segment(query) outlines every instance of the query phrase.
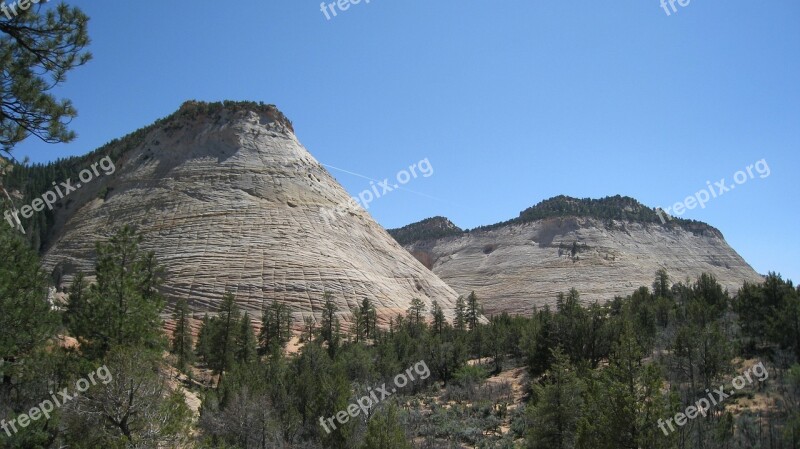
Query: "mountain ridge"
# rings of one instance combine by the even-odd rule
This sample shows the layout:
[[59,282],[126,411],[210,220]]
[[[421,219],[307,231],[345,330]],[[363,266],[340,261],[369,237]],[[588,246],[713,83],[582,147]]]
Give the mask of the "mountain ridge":
[[[516,223],[525,223],[548,218],[569,217],[584,217],[608,220],[619,220],[642,223],[660,223],[660,219],[656,208],[649,208],[632,197],[617,195],[595,199],[589,198],[577,198],[564,195],[559,195],[542,201],[520,212],[519,216],[508,220],[492,224],[479,226],[472,229],[462,229],[443,216],[430,217],[401,227],[387,230],[401,245],[413,244],[416,240],[428,240],[442,237],[446,235],[457,235],[474,231],[489,230]],[[722,238],[722,233],[716,228],[701,221],[673,217],[661,225],[669,228],[680,227],[695,233],[701,234],[707,232]],[[451,232],[437,230],[437,228],[450,228]]]
[[461,295],[474,291],[484,302],[487,313],[530,313],[533,307],[555,303],[558,294],[576,287],[584,302],[603,302],[628,294],[632,288],[651,285],[657,269],[665,269],[674,280],[695,279],[705,272],[712,275],[726,288],[734,294],[744,281],[760,282],[763,278],[728,245],[720,231],[706,223],[678,219],[662,224],[656,212],[630,197],[615,196],[598,199],[577,199],[561,195],[541,202],[521,212],[516,219],[463,231],[445,217],[432,217],[388,232],[415,257]]

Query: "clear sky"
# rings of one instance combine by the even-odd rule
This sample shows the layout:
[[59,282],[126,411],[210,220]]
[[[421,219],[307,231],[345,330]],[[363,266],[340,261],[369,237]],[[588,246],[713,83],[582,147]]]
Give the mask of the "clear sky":
[[[299,139],[320,162],[374,179],[388,178],[427,157],[434,174],[419,177],[370,204],[369,212],[387,229],[442,214],[464,229],[509,219],[533,204],[561,193],[582,198],[626,194],[650,206],[668,207],[723,178],[732,185],[735,172],[764,159],[770,170],[764,179],[752,168],[753,178],[681,215],[719,227],[730,244],[761,274],[771,269],[800,282],[798,182],[800,139],[800,3],[796,0],[745,1],[693,0],[668,16],[657,0],[593,1],[532,1],[364,0],[328,20],[316,0],[248,0],[229,2],[201,0],[71,1],[90,15],[93,61],[72,73],[57,94],[72,99],[80,115],[72,124],[80,138],[67,145],[47,145],[28,139],[15,152],[37,162],[83,153],[174,112],[184,100],[253,100],[276,104],[293,122]],[[354,195],[371,186],[365,178],[332,169],[331,173]]]

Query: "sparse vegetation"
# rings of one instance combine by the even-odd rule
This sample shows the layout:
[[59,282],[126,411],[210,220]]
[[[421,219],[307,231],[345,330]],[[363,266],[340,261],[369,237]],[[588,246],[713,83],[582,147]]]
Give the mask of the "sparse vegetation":
[[396,229],[387,230],[397,242],[403,245],[409,244],[418,241],[422,241],[441,238],[449,236],[454,236],[461,235],[464,231],[456,226],[444,217],[433,217]]
[[[405,245],[473,232],[487,231],[510,225],[556,218],[579,217],[587,217],[609,222],[613,220],[652,224],[668,227],[679,227],[699,235],[713,235],[722,236],[719,230],[702,222],[674,217],[663,225],[655,210],[647,207],[632,198],[619,195],[597,199],[586,198],[579,199],[561,195],[543,201],[521,212],[519,217],[495,224],[477,227],[471,230],[462,230],[443,217],[434,217],[396,229],[392,229],[388,231],[401,245]],[[567,248],[567,252],[572,251],[573,259],[581,248]],[[496,248],[484,248],[485,253],[490,253]]]

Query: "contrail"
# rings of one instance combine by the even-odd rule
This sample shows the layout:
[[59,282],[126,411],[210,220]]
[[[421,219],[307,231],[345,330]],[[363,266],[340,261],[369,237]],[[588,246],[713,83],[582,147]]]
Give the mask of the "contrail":
[[[359,177],[365,179],[372,181],[376,183],[382,182],[364,175],[343,169],[326,164],[321,163],[323,166]],[[392,187],[395,189],[403,190],[414,194],[429,198],[440,202],[449,203],[449,202],[439,198],[423,193],[419,192],[397,185],[396,188],[394,184]]]

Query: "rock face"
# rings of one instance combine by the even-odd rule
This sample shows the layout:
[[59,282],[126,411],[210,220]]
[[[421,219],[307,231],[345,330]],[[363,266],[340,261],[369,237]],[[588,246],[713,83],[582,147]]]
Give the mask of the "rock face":
[[[429,228],[437,232],[456,227],[438,216],[433,223],[429,220],[390,232],[404,242],[406,249],[459,293],[464,294],[474,290],[481,299],[487,314],[503,312],[516,313],[530,313],[534,306],[554,303],[558,293],[577,288],[584,302],[605,301],[630,294],[638,287],[651,285],[658,269],[665,268],[673,281],[693,281],[703,272],[713,274],[722,286],[734,294],[744,281],[759,282],[761,278],[726,242],[719,231],[703,223],[683,221],[666,225],[647,219],[594,218],[591,212],[572,214],[578,209],[562,210],[563,216],[539,218],[541,210],[533,208],[523,212],[520,219],[489,227],[437,238],[421,238]],[[654,211],[639,205],[636,212]],[[403,239],[414,234],[418,239],[411,242]],[[534,217],[528,222],[525,215]]]
[[105,178],[98,179],[71,194],[68,206],[59,212],[43,259],[45,266],[64,273],[62,284],[67,284],[76,271],[93,272],[95,242],[107,239],[113,229],[129,223],[144,233],[143,249],[152,250],[167,270],[166,296],[172,300],[186,298],[195,312],[215,311],[225,291],[233,291],[240,307],[257,313],[266,301],[286,302],[295,314],[295,324],[320,311],[324,290],[332,293],[342,313],[369,297],[378,308],[379,321],[406,310],[414,297],[429,305],[435,299],[450,313],[457,294],[398,245],[363,209],[345,206],[351,197],[296,139],[290,122],[272,106],[234,103],[212,104],[189,102],[171,116],[110,145],[117,172]]

